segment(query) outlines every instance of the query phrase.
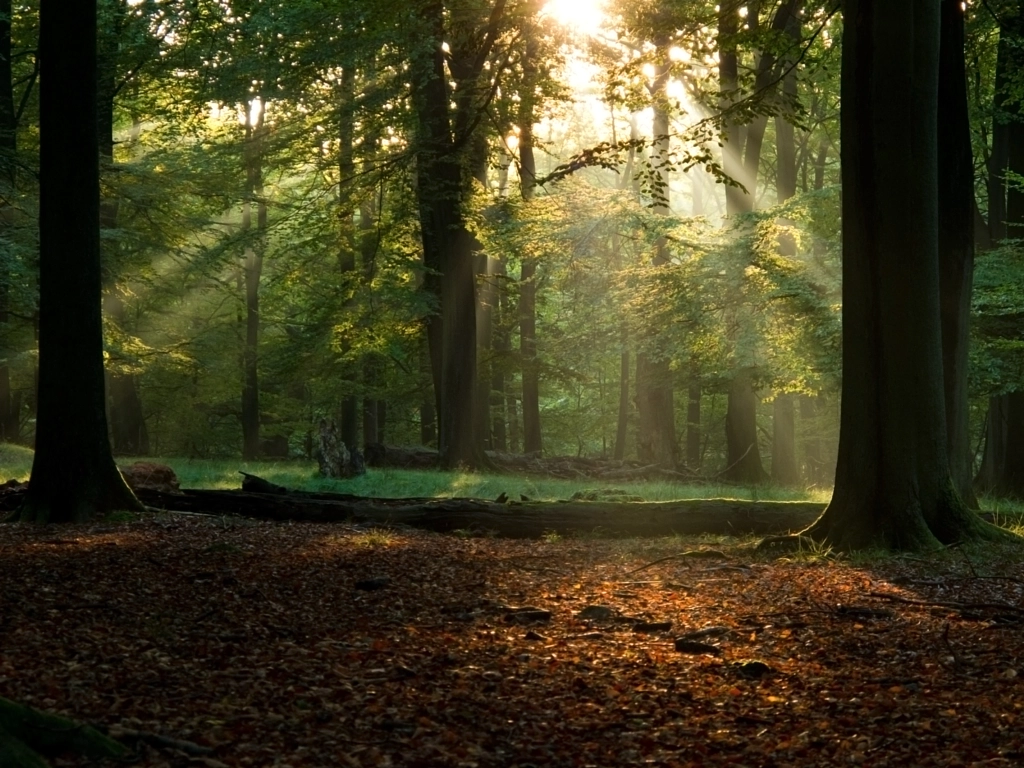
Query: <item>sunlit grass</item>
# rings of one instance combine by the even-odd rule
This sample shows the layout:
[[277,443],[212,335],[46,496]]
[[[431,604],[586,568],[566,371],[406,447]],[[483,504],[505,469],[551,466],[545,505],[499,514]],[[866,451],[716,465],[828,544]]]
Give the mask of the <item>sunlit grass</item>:
[[[580,491],[603,490],[622,490],[645,501],[664,501],[705,498],[728,498],[756,501],[809,501],[826,504],[830,496],[829,490],[781,488],[769,486],[748,487],[712,483],[683,485],[661,481],[653,482],[600,481],[587,479],[565,480],[531,476],[421,470],[371,469],[363,476],[350,479],[332,479],[319,476],[316,463],[311,461],[280,461],[250,462],[239,460],[199,460],[172,457],[150,459],[118,458],[119,463],[128,464],[140,459],[168,464],[176,473],[182,488],[221,489],[239,489],[244,471],[285,487],[303,491],[340,493],[379,498],[441,498],[454,497],[495,499],[503,494],[510,500],[524,499],[542,501],[565,499]],[[0,480],[10,479],[27,480],[31,469],[32,451],[24,447],[0,444]]]

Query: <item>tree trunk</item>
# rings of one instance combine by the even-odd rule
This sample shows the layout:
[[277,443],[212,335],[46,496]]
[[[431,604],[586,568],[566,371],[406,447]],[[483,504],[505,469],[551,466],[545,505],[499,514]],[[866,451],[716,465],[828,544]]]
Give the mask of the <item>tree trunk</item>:
[[[797,463],[795,429],[795,396],[785,392],[776,394],[773,405],[772,463],[771,470],[773,483],[790,487],[799,484],[800,477]],[[796,194],[797,181],[795,130],[786,113],[775,117],[777,153],[777,203],[784,203]],[[784,56],[781,62],[790,70],[784,77],[783,92],[786,110],[795,109],[798,95],[794,56]],[[800,16],[788,11],[785,30],[795,49],[799,46],[801,38]],[[795,240],[785,232],[780,239],[779,248],[783,256],[794,256],[796,252]]]
[[[542,444],[539,408],[539,373],[536,344],[536,259],[532,256],[524,254],[522,258],[519,305],[520,329],[520,353],[522,360],[522,389],[523,449],[525,453],[542,452]],[[523,199],[528,201],[533,198],[536,175],[533,134],[534,114],[532,97],[528,96],[521,101],[519,128],[520,173]],[[524,63],[524,80],[531,84],[536,73],[534,58],[536,54],[536,44],[531,37],[527,42],[527,51]]]
[[739,483],[757,484],[763,482],[767,477],[762,465],[757,437],[756,416],[758,398],[753,388],[752,378],[750,370],[742,370],[735,374],[729,390],[726,420],[727,455],[727,466],[723,474],[728,480]]
[[[678,447],[676,441],[673,384],[669,358],[666,350],[654,353],[638,353],[637,358],[637,399],[638,422],[637,436],[638,456],[642,462],[673,468],[678,464]],[[671,162],[670,151],[670,106],[667,91],[670,70],[669,43],[664,35],[655,42],[657,59],[654,76],[650,89],[653,107],[653,151],[652,164],[655,178],[653,211],[658,215],[667,216],[670,211],[669,167]],[[656,244],[652,266],[664,268],[670,261],[667,243],[662,237]],[[659,329],[648,329],[649,336],[656,341]]]
[[[14,199],[17,176],[16,172],[17,138],[17,115],[14,98],[11,29],[12,0],[0,0],[0,182],[5,189],[0,199]],[[13,442],[20,438],[20,425],[12,394],[10,370],[5,354],[0,364],[0,442]],[[10,318],[8,311],[10,299],[10,276],[5,263],[0,263],[0,334],[5,335]]]
[[[340,238],[338,256],[338,266],[344,280],[354,281],[356,269],[355,202],[353,198],[355,179],[355,163],[354,150],[356,138],[355,91],[355,69],[351,66],[344,66],[341,73],[338,110],[339,118],[339,206]],[[346,361],[342,377],[347,386],[341,400],[339,413],[340,439],[350,449],[358,445],[358,399],[356,395],[356,368]],[[341,345],[342,355],[350,352],[351,346],[349,339],[343,339]],[[350,298],[345,307],[351,308],[354,303]],[[367,225],[361,216],[361,226]],[[343,289],[350,290],[350,286],[345,285]]]
[[[454,136],[446,71],[444,3],[430,1],[423,6],[421,17],[428,39],[411,67],[413,103],[417,119],[417,161],[416,190],[426,271],[424,286],[437,300],[437,311],[428,319],[428,338],[438,406],[438,440],[443,466],[451,468],[459,466],[477,467],[483,459],[474,428],[477,368],[475,278],[471,234],[467,231],[462,209],[464,187],[456,140],[470,138]],[[474,124],[470,115],[456,114],[457,124]],[[472,90],[472,83],[460,83],[461,91]]]
[[491,368],[490,401],[492,424],[491,428],[493,449],[499,451],[507,451],[507,436],[505,410],[506,394],[506,380],[504,366],[511,350],[510,335],[507,325],[508,308],[505,287],[507,273],[503,259],[496,259],[495,274],[497,278],[494,282],[493,299],[493,345],[497,359]]
[[[895,5],[877,0],[848,0],[843,34],[841,150],[843,179],[843,367],[841,433],[834,495],[825,513],[806,533],[842,550],[877,546],[893,549],[921,549],[993,532],[968,510],[955,491],[948,461],[939,294],[938,191],[938,86],[940,14],[938,4],[921,0]],[[901,114],[902,131],[891,131],[891,115]]]
[[27,497],[20,511],[21,520],[39,522],[82,522],[112,510],[137,510],[142,508],[116,468],[110,448],[105,407],[99,225],[99,148],[97,122],[97,89],[96,6],[94,1],[42,8],[40,12],[40,79],[48,84],[40,92],[40,313],[38,411],[35,453]]
[[[245,200],[243,202],[242,231],[247,236],[244,259],[245,311],[245,338],[243,354],[243,384],[241,402],[241,422],[243,437],[243,460],[254,460],[260,457],[260,412],[258,352],[260,321],[259,290],[262,271],[264,240],[267,223],[267,208],[262,196],[262,137],[266,104],[257,96],[246,107],[245,143],[243,151],[247,179]],[[257,233],[251,236],[251,210],[254,203],[257,207]],[[253,112],[255,103],[259,103],[259,115],[254,117]]]
[[964,18],[960,0],[942,0],[938,109],[938,150],[942,165],[938,189],[940,308],[942,333],[944,390],[947,431],[947,449],[954,486],[967,506],[977,509],[978,503],[973,490],[973,468],[969,428],[968,369],[969,328],[974,262],[974,169],[964,52]]

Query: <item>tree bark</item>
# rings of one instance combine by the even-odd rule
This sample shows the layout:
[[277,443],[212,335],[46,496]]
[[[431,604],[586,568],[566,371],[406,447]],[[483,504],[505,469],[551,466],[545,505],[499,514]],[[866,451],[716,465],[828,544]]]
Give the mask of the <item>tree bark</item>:
[[[541,427],[539,409],[539,372],[536,343],[536,297],[537,265],[535,257],[524,254],[522,258],[519,305],[520,331],[520,353],[522,360],[522,392],[523,448],[525,453],[542,452]],[[519,129],[520,178],[523,199],[528,201],[533,198],[536,173],[533,130],[534,124],[534,109],[532,93],[526,93],[520,104]],[[536,75],[537,43],[530,33],[524,61],[524,91],[532,91]]]
[[[938,4],[921,0],[895,5],[877,0],[848,0],[843,33],[841,151],[843,179],[843,377],[840,445],[834,496],[825,513],[805,533],[843,550],[877,546],[892,549],[919,549],[995,533],[967,509],[955,491],[948,462],[939,295],[938,138],[940,10]],[[900,114],[904,130],[891,131],[891,114]],[[912,176],[915,184],[901,183]]]
[[723,474],[728,480],[739,483],[754,484],[763,482],[767,477],[762,464],[757,436],[756,417],[758,398],[753,388],[751,371],[744,369],[735,374],[729,389],[726,420],[727,456],[728,464]]
[[[16,168],[17,144],[17,114],[15,105],[12,63],[11,17],[12,11],[12,0],[0,0],[0,181],[8,190],[2,197],[13,197],[17,180]],[[14,442],[20,438],[20,423],[12,394],[10,369],[5,353],[0,364],[0,442]],[[0,332],[4,335],[10,319],[8,310],[10,301],[10,276],[5,263],[0,265]],[[6,227],[7,220],[5,215],[4,222]]]
[[[428,320],[428,337],[438,408],[438,441],[444,467],[478,466],[483,458],[474,430],[477,365],[475,303],[475,281],[471,235],[467,230],[462,209],[464,184],[458,150],[461,142],[470,138],[454,134],[446,72],[445,37],[445,10],[442,2],[424,2],[421,17],[428,40],[411,66],[413,103],[417,118],[417,160],[416,191],[424,251],[425,287],[437,300],[437,310]],[[483,62],[458,84],[461,92],[473,94],[475,80]],[[458,126],[471,131],[473,116],[459,112],[454,116]],[[469,104],[468,96],[459,96],[463,104]]]
[[[343,280],[355,281],[356,267],[355,202],[353,198],[355,178],[355,158],[354,153],[356,136],[355,89],[355,69],[351,66],[344,66],[341,73],[338,110],[339,118],[339,207],[340,237],[338,256],[338,264]],[[340,439],[350,450],[358,445],[358,399],[356,395],[356,369],[346,362],[342,377],[347,386],[341,400],[339,413]],[[348,339],[344,339],[341,346],[343,355],[351,350],[351,344]],[[350,299],[345,306],[351,310],[354,304]]]
[[[242,217],[242,232],[253,240],[246,242],[243,267],[245,292],[245,338],[243,352],[243,384],[241,400],[241,422],[243,437],[242,459],[254,460],[260,457],[260,409],[258,355],[260,321],[259,292],[262,271],[264,240],[267,223],[267,208],[262,196],[262,151],[263,129],[266,104],[258,97],[246,105],[245,141],[243,151],[246,174],[246,185]],[[251,210],[254,203],[257,208],[257,233],[251,236]],[[257,100],[260,106],[259,114],[253,120],[253,104]]]
[[60,7],[49,5],[40,10],[40,79],[47,84],[40,92],[40,309],[38,411],[36,447],[27,497],[20,511],[21,520],[39,522],[84,522],[108,511],[142,509],[115,466],[109,442],[105,407],[99,226],[99,148],[97,122],[96,2],[81,2]]
[[938,190],[940,310],[942,333],[944,394],[947,429],[947,450],[954,487],[968,506],[977,510],[978,502],[973,491],[973,467],[969,427],[968,372],[969,329],[974,263],[974,169],[964,52],[964,16],[960,0],[942,0],[938,106],[938,150],[942,165]]
[[[676,441],[673,384],[669,358],[666,350],[653,353],[643,352],[637,354],[637,367],[638,455],[641,461],[672,468],[678,464],[678,447]],[[656,57],[654,77],[649,88],[653,107],[653,151],[651,161],[654,175],[653,208],[656,215],[668,216],[670,209],[670,107],[667,89],[670,71],[669,44],[667,36],[662,35],[655,41]],[[656,267],[665,267],[670,260],[667,242],[662,237],[656,244],[652,264]],[[656,340],[659,329],[647,329],[651,339]]]

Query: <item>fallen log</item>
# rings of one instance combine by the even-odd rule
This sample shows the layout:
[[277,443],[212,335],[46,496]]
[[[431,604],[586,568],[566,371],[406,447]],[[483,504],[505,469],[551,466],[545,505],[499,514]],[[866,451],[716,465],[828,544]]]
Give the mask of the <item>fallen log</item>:
[[538,538],[550,533],[566,535],[597,533],[621,537],[645,537],[677,534],[770,535],[806,528],[822,511],[822,503],[784,502],[752,502],[728,499],[708,499],[665,502],[498,502],[467,498],[411,499],[331,498],[330,494],[291,493],[286,495],[217,490],[187,490],[177,495],[144,490],[138,496],[148,506],[174,511],[222,515],[236,515],[259,520],[325,523],[342,522],[375,525],[397,525],[444,533],[460,530],[486,532],[506,538]]

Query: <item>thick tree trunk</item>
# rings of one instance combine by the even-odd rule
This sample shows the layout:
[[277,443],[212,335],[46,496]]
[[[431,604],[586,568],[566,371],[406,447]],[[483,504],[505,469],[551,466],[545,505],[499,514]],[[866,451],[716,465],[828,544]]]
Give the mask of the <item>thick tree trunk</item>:
[[[424,286],[437,300],[437,310],[428,321],[428,339],[438,407],[438,441],[444,467],[477,466],[483,458],[474,431],[477,366],[475,300],[472,236],[467,231],[462,209],[464,187],[456,140],[453,128],[446,69],[444,5],[439,2],[429,2],[423,5],[421,17],[428,39],[411,68],[413,103],[417,118],[417,164],[416,189],[426,271]],[[471,116],[459,113],[454,117],[459,125],[473,124]],[[459,84],[464,92],[473,88],[472,82]]]
[[[841,431],[835,491],[828,509],[806,533],[845,550],[874,546],[897,549],[928,548],[991,532],[965,506],[955,491],[948,462],[939,295],[938,148],[937,126],[940,13],[938,4],[921,0],[895,5],[877,0],[849,0],[845,8],[842,75],[843,251],[843,369]],[[904,130],[892,133],[890,118],[900,113]],[[902,183],[913,176],[914,185]]]
[[800,479],[795,450],[795,395],[783,393],[776,395],[773,406],[772,464],[771,476],[774,483],[785,486],[797,485]]
[[754,390],[750,370],[741,370],[734,377],[729,390],[726,420],[727,454],[727,465],[723,475],[732,482],[753,484],[760,483],[767,479],[761,460],[757,436],[756,417],[758,398]]
[[941,42],[938,103],[938,150],[942,165],[938,190],[940,306],[942,332],[944,389],[947,432],[947,449],[954,486],[966,504],[975,510],[979,506],[973,490],[973,468],[969,427],[968,386],[968,351],[970,339],[969,328],[974,262],[974,168],[964,54],[964,19],[961,0],[941,0]]
[[108,511],[142,509],[114,464],[109,441],[105,407],[99,226],[99,169],[98,165],[96,11],[95,2],[43,7],[40,13],[40,79],[48,84],[40,93],[40,314],[38,411],[35,452],[28,494],[19,516],[23,520],[43,523],[85,521]]

